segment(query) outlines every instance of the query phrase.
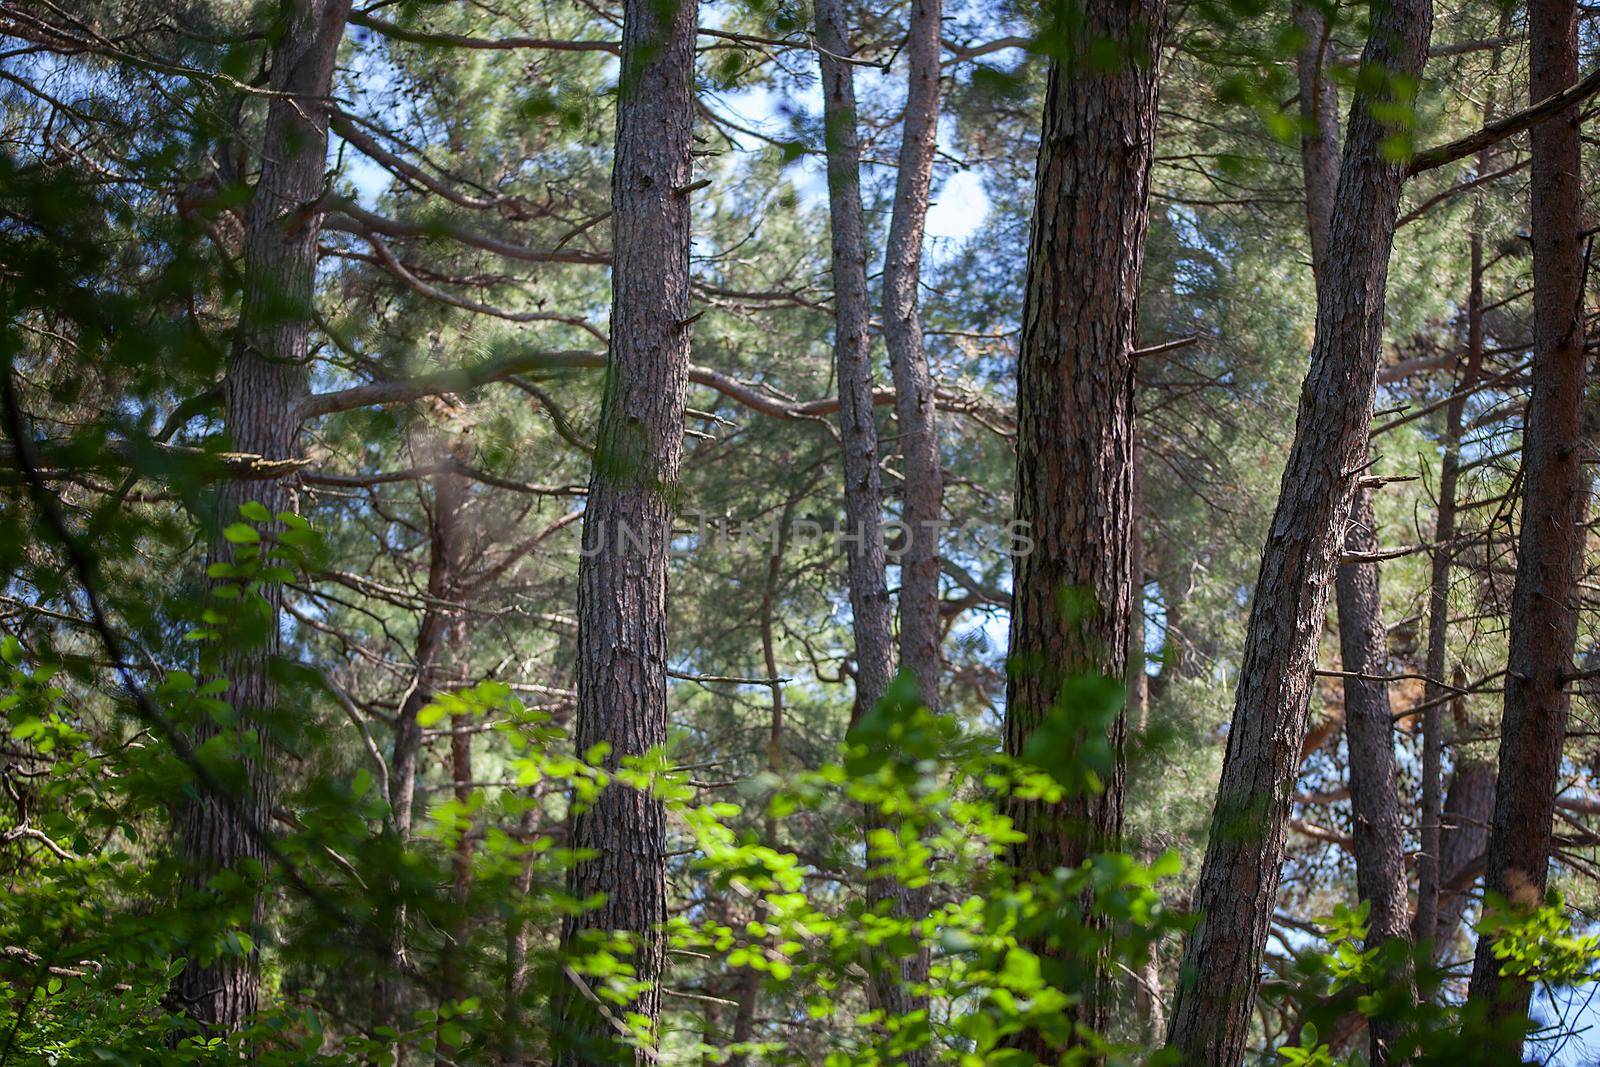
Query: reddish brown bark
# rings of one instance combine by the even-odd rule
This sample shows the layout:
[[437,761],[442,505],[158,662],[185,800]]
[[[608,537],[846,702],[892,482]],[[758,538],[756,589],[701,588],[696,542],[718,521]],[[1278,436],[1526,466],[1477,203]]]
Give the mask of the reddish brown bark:
[[1436,957],[1456,936],[1472,898],[1472,889],[1483,869],[1494,804],[1496,770],[1491,762],[1467,756],[1459,758],[1453,771],[1441,818],[1440,849],[1441,883],[1434,930]]
[[[1524,430],[1522,518],[1510,618],[1510,641],[1495,804],[1487,851],[1485,892],[1524,905],[1538,903],[1545,889],[1552,843],[1552,817],[1570,702],[1566,686],[1571,673],[1577,620],[1575,598],[1588,486],[1583,467],[1583,414],[1586,373],[1582,319],[1581,158],[1579,114],[1573,107],[1533,128],[1531,175],[1534,325],[1533,386]],[[1576,4],[1571,0],[1531,0],[1528,9],[1531,101],[1543,100],[1577,82]],[[1481,937],[1468,995],[1488,1006],[1492,1018],[1508,1020],[1527,1015],[1531,989],[1525,981],[1501,978],[1492,937]]]
[[[585,513],[579,579],[576,747],[581,755],[604,743],[608,767],[665,745],[667,729],[667,561],[681,454],[691,325],[689,266],[696,0],[626,0],[612,185],[614,269],[609,356],[597,443]],[[646,989],[626,1007],[656,1025],[666,947],[659,930],[666,917],[665,814],[659,798],[615,784],[572,819],[571,845],[595,853],[572,872],[571,889],[579,899],[603,894],[603,903],[564,924],[563,946],[576,951],[589,931],[615,931],[634,939],[631,967]],[[570,969],[557,977],[554,1063],[564,1067],[629,1058],[642,1067],[654,1052],[617,1046],[616,1007],[598,1004],[582,978]]]
[[1329,69],[1331,55],[1329,30],[1325,15],[1317,9],[1297,3],[1294,8],[1294,22],[1305,38],[1297,59],[1299,109],[1302,127],[1301,144],[1302,170],[1308,233],[1311,245],[1314,271],[1325,262],[1340,168],[1338,93]]
[[[1378,565],[1373,561],[1341,563],[1336,578],[1342,662],[1347,675],[1343,681],[1346,734],[1358,898],[1369,905],[1366,948],[1410,940],[1410,918],[1403,824],[1396,781],[1393,722],[1387,682],[1373,680],[1388,675],[1387,631],[1382,623]],[[1371,492],[1356,490],[1345,539],[1346,553],[1371,555],[1378,547]],[[1398,1030],[1391,1018],[1375,1016],[1369,1020],[1370,1063],[1387,1065]],[[1412,980],[1409,968],[1396,957],[1389,984],[1410,994]]]
[[[1409,937],[1409,905],[1402,818],[1396,780],[1393,727],[1387,682],[1379,680],[1388,674],[1387,631],[1382,622],[1380,573],[1375,560],[1353,559],[1338,566],[1335,577],[1345,708],[1344,723],[1348,760],[1358,897],[1369,904],[1368,948]],[[1308,38],[1299,56],[1303,178],[1314,278],[1319,289],[1330,280],[1332,218],[1341,166],[1338,143],[1337,88],[1328,71],[1328,35],[1325,17],[1312,9],[1297,7],[1294,17]],[[1357,486],[1347,521],[1344,549],[1351,556],[1371,555],[1379,547],[1371,492]],[[1369,1029],[1371,1062],[1385,1065],[1395,1035],[1390,1023],[1375,1018]],[[1409,985],[1409,975],[1396,974],[1397,983]]]
[[[1016,519],[1027,526],[1034,549],[1015,558],[1004,743],[1007,753],[1021,757],[1054,705],[1063,683],[1076,676],[1103,675],[1122,681],[1129,670],[1130,621],[1136,602],[1131,531],[1134,520],[1134,353],[1156,117],[1157,66],[1167,11],[1163,0],[1128,5],[1090,0],[1064,54],[1052,59],[1047,82],[1019,359]],[[1076,867],[1091,854],[1119,846],[1122,818],[1126,709],[1119,709],[1111,721],[1081,724],[1079,751],[1059,753],[1062,761],[1082,760],[1090,750],[1103,749],[1098,788],[1082,791],[1057,805],[1012,801],[1008,812],[1028,840],[1013,847],[1011,861],[1024,872]],[[1083,1001],[1070,1010],[1068,1022],[1103,1030],[1109,993],[1103,959],[1071,960],[1056,949],[1041,943],[1058,980],[1083,990]],[[1088,57],[1102,39],[1119,42],[1119,63],[1111,71]],[[1043,1060],[1059,1056],[1046,1034],[1024,1034],[1021,1045]]]
[[[313,208],[322,191],[327,152],[327,99],[350,0],[281,0],[268,84],[277,95],[268,103],[258,180],[247,211],[243,255],[244,292],[236,341],[227,363],[224,385],[224,424],[234,450],[273,460],[294,459],[299,455],[297,404],[306,391],[320,212]],[[262,589],[266,607],[262,617],[236,618],[219,666],[242,733],[255,730],[263,747],[261,755],[244,757],[242,789],[235,805],[207,793],[189,799],[178,821],[179,848],[195,884],[202,885],[217,872],[267,864],[260,829],[270,824],[276,792],[266,720],[278,700],[271,664],[278,652],[282,587],[270,582]],[[257,952],[211,959],[192,958],[174,983],[174,998],[191,1016],[211,1030],[237,1031],[256,1010],[258,995]],[[241,503],[258,501],[273,515],[293,509],[292,487],[280,478],[226,481],[218,494],[218,523],[237,523]],[[232,562],[235,546],[218,535],[209,549],[212,562]],[[208,721],[196,730],[197,745],[215,735],[219,728]],[[254,901],[254,934],[264,918],[260,895]],[[243,600],[218,600],[219,611],[248,602]]]
[[[1168,1040],[1190,1063],[1236,1065],[1244,1055],[1264,946],[1278,888],[1292,787],[1306,730],[1315,657],[1345,524],[1367,448],[1383,322],[1383,300],[1403,173],[1383,148],[1392,131],[1373,114],[1373,105],[1385,101],[1386,88],[1358,92],[1352,108],[1328,244],[1328,276],[1319,288],[1316,336],[1290,453],[1255,588],[1238,689],[1206,855],[1196,892],[1197,925],[1189,938]],[[1421,76],[1433,16],[1429,0],[1399,0],[1375,7],[1362,64],[1411,80]]]

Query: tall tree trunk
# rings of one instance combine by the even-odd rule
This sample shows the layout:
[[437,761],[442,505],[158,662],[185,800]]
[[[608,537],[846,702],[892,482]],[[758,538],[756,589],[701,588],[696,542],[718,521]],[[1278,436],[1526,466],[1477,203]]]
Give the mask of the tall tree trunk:
[[1330,37],[1325,15],[1316,8],[1296,3],[1293,10],[1294,22],[1306,38],[1297,57],[1299,111],[1302,127],[1301,142],[1302,172],[1308,233],[1310,240],[1314,273],[1320,273],[1327,258],[1333,211],[1340,175],[1339,120],[1337,87],[1329,73]]
[[[413,653],[415,672],[396,716],[392,760],[393,830],[400,848],[409,844],[413,828],[418,756],[423,735],[417,717],[439,690],[449,648],[462,644],[459,618],[452,606],[461,596],[463,545],[460,513],[467,494],[464,476],[448,471],[433,478],[434,495],[429,523],[430,543],[427,600],[419,625]],[[404,983],[401,978],[406,956],[406,908],[397,885],[396,902],[388,919],[388,958],[386,970],[379,976],[376,992],[376,1024],[398,1028],[403,1020]],[[395,1045],[395,1063],[403,1063],[405,1050]]]
[[[1051,60],[1044,109],[1019,356],[1016,519],[1028,529],[1034,550],[1015,559],[1004,745],[1008,755],[1023,757],[1033,733],[1050,715],[1064,684],[1082,675],[1104,675],[1122,682],[1129,671],[1130,619],[1137,608],[1130,529],[1134,520],[1134,352],[1156,119],[1157,70],[1166,17],[1165,0],[1126,4],[1088,0],[1062,55]],[[1012,800],[1007,809],[1026,840],[1012,847],[1011,861],[1022,872],[1078,867],[1091,854],[1119,847],[1122,822],[1126,709],[1120,706],[1110,720],[1077,723],[1080,750],[1055,754],[1063,761],[1084,761],[1099,781],[1056,804]],[[1068,1012],[1069,1023],[1104,1030],[1109,995],[1104,959],[1077,960],[1046,942],[1036,948],[1050,960],[1047,975],[1084,995]],[[1023,1034],[1020,1045],[1039,1059],[1053,1061],[1060,1055],[1044,1033]],[[1116,41],[1120,52],[1114,71],[1089,58],[1102,41]]]
[[[1575,585],[1584,539],[1583,522],[1588,487],[1584,473],[1583,424],[1585,365],[1582,313],[1581,168],[1579,113],[1574,107],[1532,128],[1531,188],[1534,301],[1533,385],[1524,432],[1522,517],[1510,618],[1510,642],[1495,805],[1488,846],[1485,890],[1524,905],[1539,902],[1546,886],[1555,794],[1570,703],[1566,687],[1571,670],[1576,627]],[[1539,101],[1577,81],[1576,8],[1574,0],[1529,0],[1530,98]],[[1469,989],[1471,998],[1488,1004],[1493,1019],[1526,1016],[1531,990],[1527,982],[1501,978],[1492,937],[1481,937]]]
[[[1387,632],[1382,622],[1379,568],[1374,560],[1355,560],[1340,564],[1335,575],[1345,706],[1345,718],[1358,896],[1370,905],[1367,945],[1372,947],[1409,937],[1409,911],[1403,828],[1395,771],[1393,727],[1387,682],[1378,680],[1387,674]],[[1329,243],[1340,172],[1337,89],[1327,70],[1329,38],[1324,14],[1297,4],[1294,17],[1307,38],[1298,58],[1303,177],[1314,277],[1318,290],[1330,282],[1332,250]],[[1372,493],[1357,485],[1348,517],[1344,548],[1351,555],[1371,555],[1378,547]],[[1371,1062],[1385,1065],[1394,1036],[1392,1025],[1376,1018],[1370,1026]],[[1410,985],[1408,974],[1394,975],[1399,984]]]
[[1166,1011],[1162,996],[1159,944],[1151,947],[1150,952],[1142,966],[1136,1001],[1137,1007],[1144,1021],[1140,1031],[1148,1045],[1154,1049],[1164,1038],[1166,1027]]
[[[885,336],[894,378],[903,479],[904,545],[900,561],[901,665],[912,673],[924,704],[938,708],[942,634],[939,606],[938,523],[942,513],[942,481],[932,380],[923,343],[918,303],[921,258],[939,105],[940,0],[912,0],[907,47],[908,89],[893,213],[885,256],[883,291]],[[859,147],[846,0],[818,0],[816,14],[823,87],[836,303],[835,357],[838,370],[847,520],[850,527],[849,579],[858,670],[853,723],[884,695],[894,665],[882,535],[881,488],[873,413],[865,234],[859,187]],[[929,1011],[927,996],[913,990],[928,979],[928,954],[920,948],[903,959],[875,959],[869,995],[890,1020],[906,1020]],[[929,909],[928,889],[907,887],[889,878],[874,878],[866,886],[868,902],[903,920],[919,920]],[[903,1054],[906,1067],[930,1063],[931,1049],[922,1045]],[[864,817],[868,835],[885,824],[875,808]]]
[[[1379,603],[1378,566],[1370,561],[1354,561],[1340,565],[1335,594],[1339,602],[1339,645],[1345,672],[1364,677],[1344,677],[1344,734],[1350,760],[1350,807],[1354,813],[1355,861],[1358,894],[1372,905],[1368,921],[1368,945],[1410,936],[1410,905],[1406,896],[1405,849],[1400,822],[1400,794],[1395,786],[1394,721],[1389,709],[1389,684],[1372,679],[1386,674],[1389,667],[1389,646]],[[1369,555],[1379,549],[1371,494],[1358,490],[1352,503],[1344,550]]]
[[[1404,170],[1383,145],[1395,131],[1373,115],[1372,107],[1392,101],[1385,87],[1359,90],[1353,104],[1329,238],[1329,276],[1319,288],[1316,334],[1309,373],[1301,394],[1296,430],[1259,573],[1208,847],[1197,889],[1198,922],[1190,937],[1168,1040],[1192,1063],[1238,1064],[1244,1054],[1263,952],[1281,874],[1289,802],[1307,722],[1315,657],[1343,532],[1368,441],[1383,323],[1383,298]],[[1362,65],[1413,81],[1422,74],[1432,21],[1431,0],[1399,0],[1375,7]]]
[[[236,342],[227,362],[224,386],[224,423],[234,449],[277,461],[298,456],[296,404],[306,390],[314,280],[321,213],[311,208],[322,194],[327,143],[327,98],[350,0],[282,0],[278,9],[268,85],[277,95],[268,104],[258,181],[247,211],[244,251],[244,292]],[[282,587],[270,582],[262,588],[266,609],[253,619],[239,619],[217,669],[229,682],[228,696],[238,716],[238,731],[257,731],[266,755],[243,759],[243,783],[235,806],[205,794],[188,802],[179,819],[179,848],[195,884],[202,885],[216,873],[267,862],[260,831],[270,823],[276,790],[270,762],[270,739],[263,718],[277,703],[271,662],[278,652]],[[235,1031],[258,1009],[258,958],[254,949],[245,955],[191,959],[174,984],[175,999],[208,1030]],[[254,499],[274,515],[293,508],[292,488],[282,479],[225,482],[218,495],[219,526],[238,521],[240,505]],[[218,535],[208,553],[213,562],[233,561],[235,546]],[[258,929],[264,917],[264,901],[256,895],[252,923]],[[197,744],[219,732],[208,722],[197,728]],[[216,607],[245,604],[245,600],[216,601]]]
[[[1409,943],[1410,915],[1403,826],[1395,771],[1393,723],[1387,682],[1375,680],[1387,675],[1387,633],[1382,623],[1378,567],[1375,561],[1361,560],[1340,564],[1336,578],[1345,704],[1345,719],[1358,897],[1369,904],[1367,949],[1395,942]],[[1344,544],[1347,553],[1372,554],[1378,545],[1371,493],[1356,489]],[[1394,1019],[1385,1013],[1369,1019],[1370,1061],[1374,1066],[1387,1064],[1398,1032]],[[1386,971],[1387,992],[1411,996],[1412,979],[1407,957],[1387,960],[1393,965]]]
[[[667,563],[681,453],[691,321],[689,263],[696,0],[626,0],[612,187],[614,268],[608,368],[583,529],[584,556],[580,562],[576,746],[580,754],[608,744],[607,766],[665,744],[667,731]],[[624,931],[637,941],[630,961],[645,989],[625,1007],[646,1019],[655,1040],[665,948],[659,928],[666,918],[665,815],[660,800],[615,784],[572,819],[571,846],[596,853],[573,869],[570,888],[579,899],[604,894],[604,903],[564,923],[563,948],[580,953],[587,933]],[[577,973],[563,973],[554,1002],[556,1065],[569,1067],[630,1057],[641,1067],[652,1060],[651,1050],[618,1048],[613,1020],[623,1013],[596,1003]]]
[[839,415],[846,515],[848,581],[856,659],[855,719],[884,695],[893,670],[891,611],[886,581],[878,436],[873,414],[873,378],[869,334],[870,312],[866,272],[866,232],[860,192],[860,154],[850,41],[844,0],[816,0],[816,29],[824,95],[825,142],[828,173],[835,316],[834,354],[840,402]]
[[1441,883],[1434,930],[1435,956],[1456,934],[1471,900],[1470,890],[1483,866],[1494,805],[1496,770],[1489,761],[1458,755],[1443,808],[1439,853]]
[[942,518],[942,475],[934,386],[925,348],[919,310],[920,272],[939,111],[941,0],[910,0],[910,23],[905,49],[908,65],[908,87],[891,223],[886,245],[883,276],[884,334],[895,385],[899,451],[902,457],[905,546],[900,559],[901,584],[899,600],[901,668],[911,671],[925,705],[938,709],[942,635],[939,599],[939,529]]

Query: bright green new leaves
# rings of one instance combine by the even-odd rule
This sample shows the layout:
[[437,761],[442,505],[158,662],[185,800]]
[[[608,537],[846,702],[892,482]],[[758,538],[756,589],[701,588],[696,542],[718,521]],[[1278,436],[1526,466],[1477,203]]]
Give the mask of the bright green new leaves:
[[1559,893],[1551,892],[1543,902],[1535,906],[1513,904],[1497,894],[1491,894],[1478,929],[1481,936],[1492,937],[1495,958],[1501,961],[1501,975],[1560,985],[1575,985],[1594,980],[1600,959],[1600,935],[1593,932],[1578,933]]

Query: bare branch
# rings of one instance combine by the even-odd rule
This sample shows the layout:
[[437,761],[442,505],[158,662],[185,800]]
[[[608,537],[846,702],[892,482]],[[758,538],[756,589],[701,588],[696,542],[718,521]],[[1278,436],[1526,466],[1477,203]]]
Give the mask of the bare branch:
[[1600,90],[1600,66],[1584,79],[1522,110],[1490,123],[1475,133],[1417,154],[1407,168],[1407,175],[1412,176],[1454,162],[1526,130],[1572,107]]

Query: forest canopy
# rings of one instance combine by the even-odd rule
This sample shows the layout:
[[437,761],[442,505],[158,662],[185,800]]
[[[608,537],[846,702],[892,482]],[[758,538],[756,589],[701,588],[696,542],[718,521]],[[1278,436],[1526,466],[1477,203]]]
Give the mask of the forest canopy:
[[1200,0],[515,0],[0,0],[0,1065],[92,1063],[631,1065],[1576,1064],[1600,1062],[1592,999],[1600,973],[1600,552],[1591,505],[1598,456],[1600,8],[1573,0]]

